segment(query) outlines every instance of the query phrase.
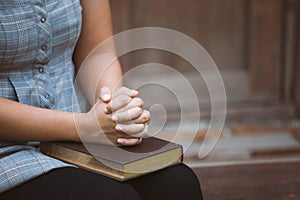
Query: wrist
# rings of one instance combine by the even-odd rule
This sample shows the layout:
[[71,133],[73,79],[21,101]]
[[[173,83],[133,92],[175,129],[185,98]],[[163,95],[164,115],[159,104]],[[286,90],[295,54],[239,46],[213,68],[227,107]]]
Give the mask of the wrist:
[[86,113],[74,113],[73,115],[73,119],[75,127],[76,136],[77,136],[76,140],[79,142],[89,142],[90,138],[89,136],[93,135],[95,131],[95,122],[92,117],[90,112]]
[[97,143],[101,141],[106,132],[107,132],[111,131],[109,127],[110,127],[109,122],[111,121],[107,115],[102,111],[104,107],[98,104],[104,104],[100,102],[98,102],[98,103],[94,105],[92,109],[87,113],[74,113],[73,118],[76,130],[77,136],[79,141],[84,142],[93,143]]
[[[69,141],[76,142],[80,142],[80,138],[77,131],[76,124],[74,119],[74,115],[81,115],[82,113],[63,112],[58,114],[61,116],[57,118],[58,120],[59,118],[58,123],[57,122],[54,126],[60,127],[60,130],[58,130],[58,134],[59,133],[56,140],[63,141]],[[61,111],[57,111],[55,112],[59,112]]]

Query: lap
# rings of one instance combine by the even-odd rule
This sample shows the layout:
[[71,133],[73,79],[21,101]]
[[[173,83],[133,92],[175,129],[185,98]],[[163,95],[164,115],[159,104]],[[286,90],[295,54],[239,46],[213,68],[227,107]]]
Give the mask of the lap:
[[201,193],[199,184],[197,179],[191,170],[184,165],[181,164],[128,181],[122,183],[98,174],[81,169],[75,168],[61,168],[50,171],[50,172],[39,177],[31,180],[19,186],[0,195],[6,199],[29,199],[33,200],[38,199],[75,199],[120,199],[124,200],[147,199],[184,199],[201,199]]
[[201,200],[202,196],[200,186],[198,179],[192,170],[183,164],[180,164],[175,166],[146,175],[132,180],[128,182],[131,186],[133,186],[143,200],[158,199],[164,199],[162,200],[169,199],[178,199]]

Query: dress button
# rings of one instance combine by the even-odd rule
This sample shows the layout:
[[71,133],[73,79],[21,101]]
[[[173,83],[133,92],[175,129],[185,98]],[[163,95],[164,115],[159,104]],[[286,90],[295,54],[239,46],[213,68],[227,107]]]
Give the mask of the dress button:
[[48,95],[47,93],[45,96],[46,99],[49,99],[50,97],[49,93]]
[[46,18],[44,17],[43,17],[39,20],[43,23],[47,22],[46,21]]
[[41,73],[45,72],[43,71],[45,70],[41,67],[37,70]]
[[48,47],[46,46],[48,45],[43,45],[42,48],[43,51],[46,51]]

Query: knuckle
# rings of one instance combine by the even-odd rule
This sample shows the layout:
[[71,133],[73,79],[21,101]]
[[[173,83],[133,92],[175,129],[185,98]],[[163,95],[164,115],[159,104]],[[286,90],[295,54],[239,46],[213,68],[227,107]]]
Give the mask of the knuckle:
[[146,123],[147,119],[146,120],[143,114],[141,118],[139,118],[138,122],[141,123]]
[[144,110],[144,111],[149,118],[150,116],[150,112],[148,110]]
[[141,121],[144,123],[148,121],[149,121],[150,117],[148,113],[148,111],[144,110],[141,117]]
[[143,109],[139,107],[135,109],[137,110],[136,111],[138,115],[141,115],[143,113]]
[[135,112],[130,112],[128,115],[128,120],[133,120],[139,117],[139,114]]
[[134,99],[136,104],[139,106],[143,107],[144,106],[144,102],[141,98],[137,97],[135,98]]
[[145,112],[142,116],[142,118],[145,122],[146,121],[148,120],[148,116]]
[[133,114],[129,114],[126,119],[127,121],[127,123],[133,124],[135,123],[132,123],[135,118],[136,120],[136,116]]
[[145,110],[147,117],[148,122],[151,118],[151,115],[149,111],[147,110]]

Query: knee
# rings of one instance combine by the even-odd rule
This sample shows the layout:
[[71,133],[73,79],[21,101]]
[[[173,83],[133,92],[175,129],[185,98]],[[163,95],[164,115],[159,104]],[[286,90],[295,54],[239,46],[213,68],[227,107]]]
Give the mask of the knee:
[[179,179],[178,180],[181,184],[185,183],[190,185],[194,185],[195,187],[199,187],[200,189],[200,184],[198,179],[196,175],[191,168],[190,168],[184,164],[181,164],[174,166],[169,169],[173,176],[173,178]]
[[177,199],[202,200],[202,195],[201,188],[197,177],[193,171],[190,168],[183,164],[180,164],[173,166],[142,177],[138,178],[129,182],[137,190],[140,195],[142,199]]
[[179,164],[169,169],[171,174],[169,174],[173,177],[168,179],[172,184],[172,182],[178,186],[173,187],[176,188],[187,196],[191,196],[188,198],[193,199],[202,199],[202,193],[200,183],[196,175],[191,168],[190,168],[184,164]]

